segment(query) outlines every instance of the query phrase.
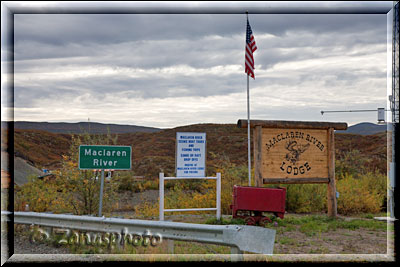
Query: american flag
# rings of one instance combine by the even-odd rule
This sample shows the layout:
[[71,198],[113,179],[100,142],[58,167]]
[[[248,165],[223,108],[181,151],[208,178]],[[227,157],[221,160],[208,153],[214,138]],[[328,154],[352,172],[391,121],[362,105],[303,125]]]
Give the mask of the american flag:
[[246,73],[254,79],[255,79],[254,70],[254,62],[253,53],[257,48],[255,40],[248,19],[247,20],[246,40],[245,59],[245,73]]

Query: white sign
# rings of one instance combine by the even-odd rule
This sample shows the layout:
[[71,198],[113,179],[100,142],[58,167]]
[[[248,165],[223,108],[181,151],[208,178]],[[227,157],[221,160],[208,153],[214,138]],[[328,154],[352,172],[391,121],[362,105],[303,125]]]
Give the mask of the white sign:
[[381,122],[385,122],[385,109],[383,108],[378,108],[378,123]]
[[206,150],[206,133],[176,132],[176,177],[205,177]]

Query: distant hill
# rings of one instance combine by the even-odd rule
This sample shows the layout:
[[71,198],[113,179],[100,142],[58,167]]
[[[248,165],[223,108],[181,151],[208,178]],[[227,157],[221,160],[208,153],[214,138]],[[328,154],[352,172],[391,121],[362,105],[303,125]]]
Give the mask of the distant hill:
[[384,132],[387,130],[387,125],[385,124],[377,125],[379,124],[367,123],[360,123],[355,125],[349,126],[347,130],[339,130],[335,132],[338,133],[344,133],[353,134],[368,135],[372,135],[377,133]]
[[[36,122],[18,121],[14,123],[14,129],[29,130],[40,130],[49,132],[53,133],[76,134],[87,132],[94,134],[104,134],[108,133],[108,128],[111,133],[115,133],[119,134],[124,133],[147,132],[158,132],[162,129],[157,128],[131,125],[105,124],[93,122],[88,122],[68,123],[62,122],[58,123],[42,122]],[[2,122],[2,127],[5,126],[5,122]]]
[[[111,133],[121,134],[126,133],[134,133],[139,132],[152,133],[159,132],[163,129],[158,128],[141,126],[131,125],[107,124],[92,122],[67,123],[63,122],[59,123],[19,121],[14,122],[14,129],[29,130],[40,130],[53,133],[76,134],[87,132],[94,134],[107,134],[109,129]],[[359,134],[362,135],[370,135],[387,131],[387,124],[376,124],[364,122],[349,126],[347,130],[339,130],[335,133]],[[2,129],[7,128],[6,122],[2,122]]]

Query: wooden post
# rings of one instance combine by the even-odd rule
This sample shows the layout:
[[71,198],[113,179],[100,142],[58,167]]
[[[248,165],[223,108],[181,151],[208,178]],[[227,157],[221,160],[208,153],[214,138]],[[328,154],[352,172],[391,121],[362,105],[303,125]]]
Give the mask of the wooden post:
[[328,132],[328,176],[329,180],[327,190],[327,202],[328,216],[332,217],[336,217],[337,215],[337,204],[336,195],[335,174],[335,157],[334,136],[334,129],[329,127]]
[[257,187],[262,187],[263,183],[262,170],[262,126],[256,126],[253,131],[254,157],[254,181],[255,181],[254,185]]

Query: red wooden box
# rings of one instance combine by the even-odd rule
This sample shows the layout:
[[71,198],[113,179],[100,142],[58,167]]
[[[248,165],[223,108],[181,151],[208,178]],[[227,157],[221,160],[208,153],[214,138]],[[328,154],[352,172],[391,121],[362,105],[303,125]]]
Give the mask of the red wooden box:
[[256,224],[254,223],[259,222],[264,225],[266,221],[272,221],[267,217],[262,215],[262,212],[269,212],[274,214],[282,219],[284,218],[285,208],[286,188],[272,188],[256,187],[234,186],[233,189],[233,202],[231,206],[232,210],[233,218],[244,218],[248,224]]

